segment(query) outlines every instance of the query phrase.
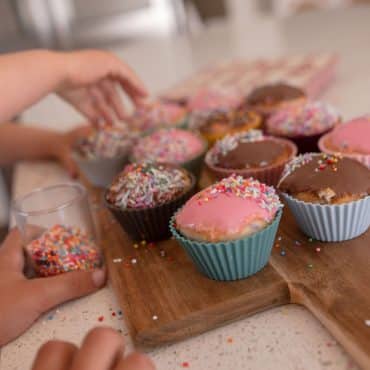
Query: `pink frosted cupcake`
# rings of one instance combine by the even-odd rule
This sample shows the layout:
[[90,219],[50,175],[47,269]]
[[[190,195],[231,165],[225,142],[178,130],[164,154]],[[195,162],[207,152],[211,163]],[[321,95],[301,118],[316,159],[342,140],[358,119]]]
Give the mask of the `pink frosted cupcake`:
[[356,159],[363,163],[370,168],[370,116],[364,116],[362,117],[356,118],[336,128],[331,132],[322,137],[319,142],[319,146],[322,151],[329,154],[340,153],[344,156]]
[[153,101],[142,106],[135,110],[130,119],[130,122],[133,128],[137,131],[147,133],[159,128],[166,127],[185,127],[187,124],[187,112],[186,108],[174,103],[158,101]]
[[136,162],[140,162],[147,161],[159,163],[167,163],[181,165],[198,176],[200,172],[202,163],[207,147],[206,142],[199,136],[189,131],[180,129],[161,129],[145,137],[141,138],[135,147],[132,154],[132,159]]
[[308,102],[304,104],[300,104],[286,105],[270,116],[266,122],[265,130],[270,135],[288,138],[295,142],[300,153],[318,151],[317,142],[321,136],[330,130],[340,122],[340,116],[336,110],[329,105],[322,102],[317,101],[315,102]]

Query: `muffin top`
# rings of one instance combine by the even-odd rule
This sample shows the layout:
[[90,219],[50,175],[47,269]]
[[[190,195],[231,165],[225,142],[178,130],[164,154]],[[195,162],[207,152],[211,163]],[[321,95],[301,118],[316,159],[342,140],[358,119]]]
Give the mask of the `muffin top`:
[[211,164],[215,166],[227,169],[238,169],[261,168],[277,163],[281,159],[285,159],[292,153],[285,143],[274,138],[264,136],[261,130],[250,130],[239,133],[233,135],[229,135],[218,141],[212,148],[208,158]]
[[180,231],[184,232],[190,230],[189,234],[196,235],[201,239],[215,242],[219,241],[236,239],[244,233],[248,225],[253,226],[250,231],[256,232],[273,220],[277,212],[282,206],[278,196],[273,188],[251,178],[245,180],[243,177],[233,175],[216,183],[193,196],[175,216],[176,226]]
[[130,118],[130,122],[133,128],[139,131],[146,131],[162,127],[170,127],[180,123],[184,121],[187,115],[187,110],[183,107],[177,104],[169,102],[156,101],[152,101],[136,109]]
[[257,105],[269,105],[267,106],[278,104],[281,102],[292,100],[300,98],[305,97],[305,93],[299,88],[280,82],[281,83],[267,84],[259,87],[255,89],[248,95],[247,100],[247,104],[252,106]]
[[289,104],[272,114],[267,121],[266,126],[267,132],[272,135],[291,137],[316,135],[327,131],[333,127],[340,119],[338,112],[331,106],[322,102],[315,101],[317,102],[308,102],[304,104]]
[[116,125],[114,126],[106,126],[95,129],[85,138],[81,139],[76,146],[75,149],[81,156],[88,159],[101,158],[113,158],[119,156],[128,154],[136,138],[135,134],[129,132],[126,126]]
[[330,143],[333,147],[333,149],[344,153],[349,153],[370,154],[370,116],[364,116],[352,120],[344,124],[339,126],[332,132],[328,136]]
[[224,112],[237,107],[241,104],[242,100],[241,94],[236,91],[232,90],[206,89],[205,88],[198,91],[188,102],[188,107],[189,111],[196,113],[202,113],[207,114],[211,112],[218,111]]
[[136,209],[151,208],[165,203],[173,199],[186,192],[192,184],[192,179],[188,172],[184,169],[166,165],[159,165],[148,163],[134,164],[127,165],[123,171],[116,177],[106,193],[106,200],[111,204],[122,209]]
[[278,185],[280,190],[300,200],[325,204],[334,204],[357,200],[370,194],[370,170],[358,161],[349,158],[331,155],[316,153],[307,153],[297,157],[287,164]]
[[145,161],[149,161],[163,163],[171,163],[176,164],[185,162],[194,158],[200,154],[204,149],[204,143],[202,139],[195,134],[189,131],[178,129],[161,129],[139,140],[133,151],[133,156],[137,162]]

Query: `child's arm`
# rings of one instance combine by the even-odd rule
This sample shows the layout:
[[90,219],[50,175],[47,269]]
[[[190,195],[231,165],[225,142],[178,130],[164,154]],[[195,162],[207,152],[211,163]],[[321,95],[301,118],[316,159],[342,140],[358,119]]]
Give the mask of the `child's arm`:
[[87,136],[91,128],[86,125],[65,133],[59,133],[54,131],[30,127],[14,124],[2,124],[0,127],[0,167],[6,165],[11,164],[19,160],[46,159],[58,159],[73,177],[77,174],[77,168],[71,156],[73,146],[79,138]]
[[117,89],[118,86],[127,93],[134,103],[138,103],[141,98],[146,96],[146,91],[141,82],[131,69],[118,58],[112,54],[104,51],[92,50],[73,52],[56,52],[44,50],[35,50],[0,56],[0,122],[7,121],[49,93],[56,92],[64,99],[70,103],[90,120],[95,121],[102,119],[110,122],[116,117],[123,119],[125,114]]

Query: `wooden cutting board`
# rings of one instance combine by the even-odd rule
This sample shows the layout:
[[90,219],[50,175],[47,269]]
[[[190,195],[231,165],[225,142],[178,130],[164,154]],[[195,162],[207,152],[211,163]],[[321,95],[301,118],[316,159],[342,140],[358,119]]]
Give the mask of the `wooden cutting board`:
[[[102,233],[102,242],[113,288],[124,313],[134,341],[138,347],[151,347],[178,341],[275,306],[292,303],[301,304],[313,313],[364,369],[370,369],[370,328],[364,320],[370,320],[370,230],[360,237],[350,241],[339,243],[321,243],[309,240],[298,228],[288,208],[285,207],[275,246],[269,264],[261,271],[250,278],[234,282],[215,282],[201,275],[175,240],[169,240],[154,244],[135,246],[106,209],[101,208],[97,213]],[[99,192],[94,189],[93,194],[100,197]]]

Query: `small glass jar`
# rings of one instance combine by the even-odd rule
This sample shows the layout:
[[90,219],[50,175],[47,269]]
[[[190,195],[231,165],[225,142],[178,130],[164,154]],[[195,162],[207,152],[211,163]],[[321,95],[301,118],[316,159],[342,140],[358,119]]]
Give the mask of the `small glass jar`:
[[16,224],[21,234],[28,261],[32,266],[37,274],[41,276],[48,276],[75,270],[88,270],[98,267],[101,263],[101,254],[97,246],[97,234],[89,203],[86,189],[78,183],[66,183],[37,189],[17,199],[13,203],[12,209]]

